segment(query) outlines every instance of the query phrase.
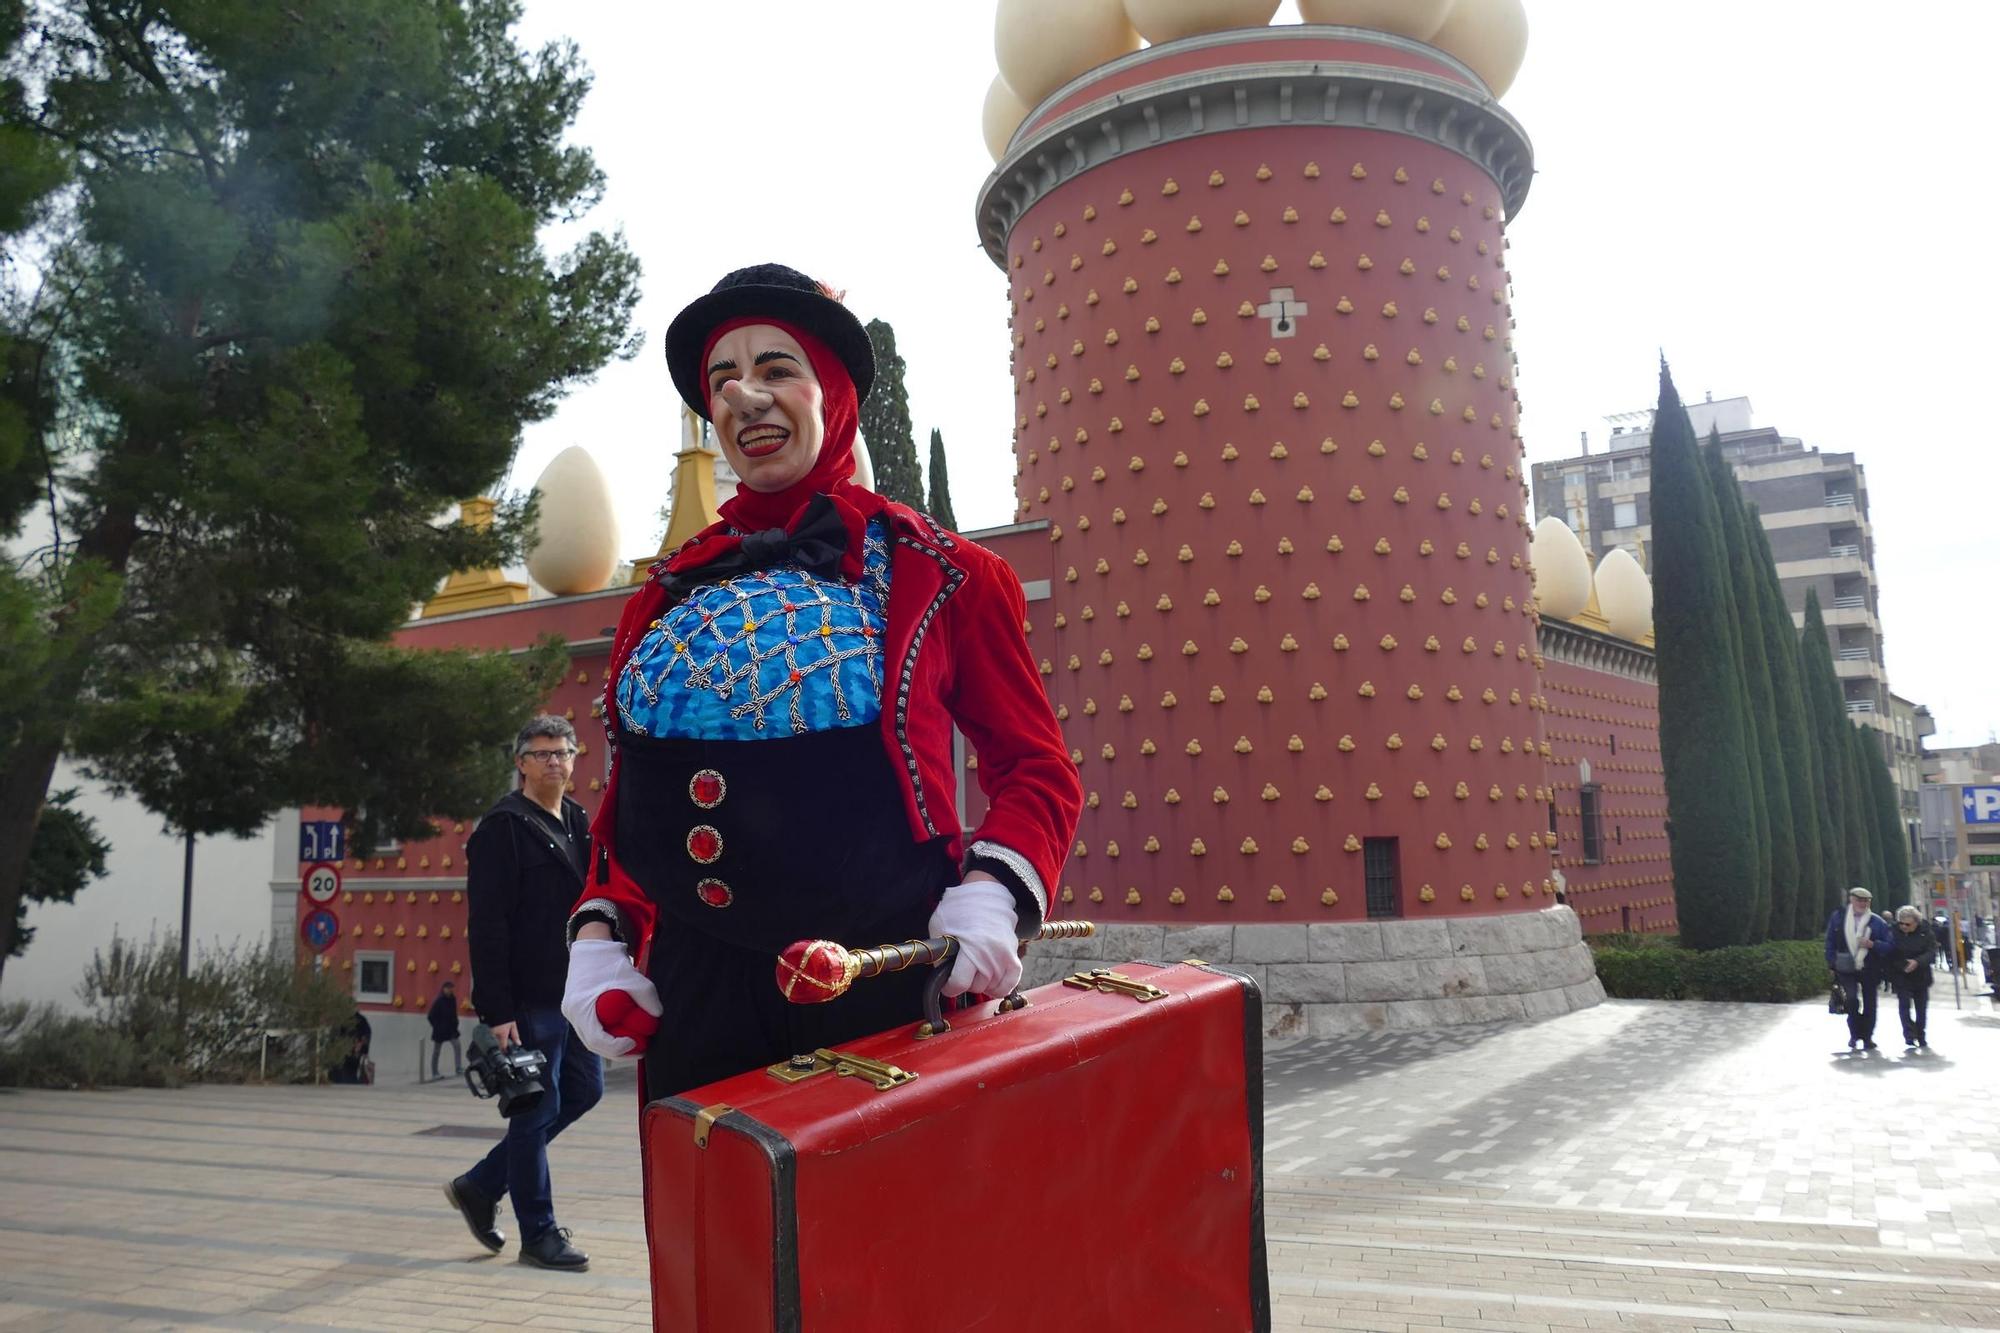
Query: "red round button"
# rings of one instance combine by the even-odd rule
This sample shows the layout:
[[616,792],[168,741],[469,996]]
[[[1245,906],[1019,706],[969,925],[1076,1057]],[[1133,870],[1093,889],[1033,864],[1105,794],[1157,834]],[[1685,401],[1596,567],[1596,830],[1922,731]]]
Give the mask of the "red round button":
[[695,890],[698,897],[708,906],[719,909],[728,907],[733,902],[733,892],[724,882],[713,878],[704,878],[697,883]]
[[726,795],[726,784],[722,775],[714,769],[705,769],[697,772],[691,779],[689,789],[690,798],[701,809],[712,809],[719,805]]
[[692,829],[687,836],[686,844],[688,852],[692,859],[701,864],[711,864],[718,860],[723,850],[723,841],[719,831],[710,826],[700,825]]

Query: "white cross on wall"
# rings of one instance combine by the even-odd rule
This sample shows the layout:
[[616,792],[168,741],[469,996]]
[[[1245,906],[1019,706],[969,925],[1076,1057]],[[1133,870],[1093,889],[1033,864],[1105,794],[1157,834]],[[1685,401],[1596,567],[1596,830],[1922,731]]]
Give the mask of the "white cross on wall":
[[1267,303],[1257,308],[1256,314],[1270,320],[1272,336],[1276,338],[1288,338],[1296,335],[1297,320],[1308,313],[1308,303],[1295,300],[1294,288],[1288,287],[1272,288]]

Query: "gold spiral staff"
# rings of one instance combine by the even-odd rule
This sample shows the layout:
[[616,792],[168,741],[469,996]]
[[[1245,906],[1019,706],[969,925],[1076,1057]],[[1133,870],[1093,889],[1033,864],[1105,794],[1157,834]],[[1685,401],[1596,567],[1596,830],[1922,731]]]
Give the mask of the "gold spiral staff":
[[[940,989],[957,950],[957,941],[949,936],[853,950],[830,940],[800,940],[787,947],[777,959],[776,984],[786,999],[796,1004],[827,1003],[846,993],[856,980],[927,965],[937,970],[932,989]],[[1044,940],[1087,938],[1096,934],[1095,922],[1066,920],[1045,923],[1027,943]],[[1001,1003],[1003,1009],[1019,1007],[1011,995]],[[928,1015],[934,1023],[941,1021],[935,1011]],[[932,1007],[927,996],[927,1012]]]

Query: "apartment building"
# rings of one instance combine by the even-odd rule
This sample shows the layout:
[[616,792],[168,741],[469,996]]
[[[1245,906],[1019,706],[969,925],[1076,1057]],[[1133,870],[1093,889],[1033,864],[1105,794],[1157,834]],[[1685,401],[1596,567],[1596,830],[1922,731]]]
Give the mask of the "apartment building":
[[[1698,438],[1719,432],[1724,453],[1750,502],[1758,507],[1794,621],[1801,625],[1807,591],[1817,590],[1848,711],[1853,720],[1878,732],[1901,787],[1905,780],[1895,754],[1895,731],[1884,654],[1865,470],[1852,453],[1827,453],[1755,423],[1749,399],[1736,397],[1687,405]],[[1650,450],[1653,411],[1645,410],[1608,417],[1608,449],[1575,457],[1535,463],[1532,472],[1536,517],[1554,514],[1565,519],[1594,558],[1621,547],[1642,558],[1651,541]],[[1919,777],[1905,788],[1912,819]]]

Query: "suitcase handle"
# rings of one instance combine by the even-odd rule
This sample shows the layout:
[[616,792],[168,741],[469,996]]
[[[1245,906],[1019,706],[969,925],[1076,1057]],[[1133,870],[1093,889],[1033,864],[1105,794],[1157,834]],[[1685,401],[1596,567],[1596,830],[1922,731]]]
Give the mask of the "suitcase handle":
[[[780,992],[793,1004],[827,1003],[845,993],[856,980],[919,966],[932,967],[923,996],[924,1022],[917,1032],[919,1038],[950,1030],[942,1014],[942,993],[958,948],[957,940],[949,936],[855,950],[828,940],[800,940],[787,947],[777,960],[776,979]],[[1090,921],[1045,922],[1034,940],[1092,937],[1097,927]],[[1001,1013],[1022,1008],[1027,1002],[1017,990],[1000,1001]]]

